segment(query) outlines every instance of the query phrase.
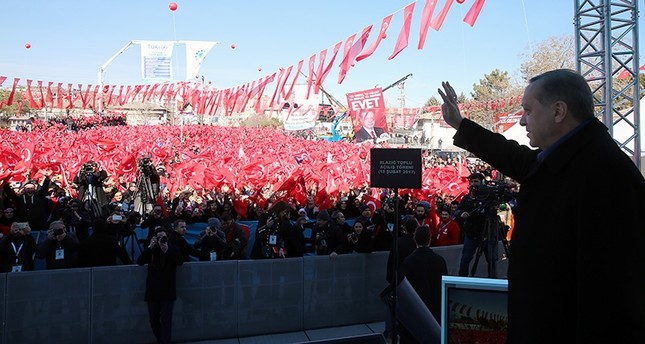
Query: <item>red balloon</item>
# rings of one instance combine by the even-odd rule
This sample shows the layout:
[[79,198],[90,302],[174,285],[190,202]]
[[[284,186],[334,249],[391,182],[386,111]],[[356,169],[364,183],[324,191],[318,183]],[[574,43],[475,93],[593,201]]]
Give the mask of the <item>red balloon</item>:
[[236,48],[235,44],[231,44],[231,49],[235,49]]
[[25,46],[26,49],[30,49],[31,48],[31,44],[30,43],[26,43]]
[[466,1],[464,0],[457,0],[457,3],[462,4]]
[[386,39],[387,38],[387,34],[383,34],[381,37],[382,39]]
[[173,2],[172,1],[169,5],[169,9],[172,11],[176,11],[178,7],[177,3]]

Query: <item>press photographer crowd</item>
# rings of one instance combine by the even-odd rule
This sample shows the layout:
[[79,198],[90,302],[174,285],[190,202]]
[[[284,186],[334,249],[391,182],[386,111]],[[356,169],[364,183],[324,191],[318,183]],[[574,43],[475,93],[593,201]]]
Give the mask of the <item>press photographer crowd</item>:
[[[181,189],[171,195],[161,178],[167,174],[163,166],[155,166],[148,155],[138,158],[134,180],[116,182],[97,162],[90,160],[83,164],[68,187],[62,187],[61,176],[52,176],[50,171],[44,171],[42,181],[27,180],[23,183],[5,183],[2,189],[0,223],[0,260],[3,272],[34,270],[36,258],[44,259],[47,269],[125,264],[131,264],[136,257],[133,246],[152,248],[159,245],[157,233],[164,232],[171,245],[179,250],[183,261],[198,260],[202,261],[299,257],[306,255],[329,255],[332,259],[341,254],[390,250],[396,211],[392,190],[363,187],[339,193],[322,203],[316,200],[316,190],[305,190],[305,196],[295,197],[288,189],[265,196],[259,190],[222,188],[207,190]],[[402,193],[398,203],[402,236],[411,236],[410,228],[426,225],[432,230],[431,246],[464,244],[464,276],[480,242],[486,216],[494,207],[495,217],[504,233],[512,224],[512,196],[497,203],[500,192],[511,191],[515,184],[499,183],[494,170],[480,161],[473,159],[462,173],[472,186],[469,191],[458,195],[447,193],[419,197],[418,193]],[[433,154],[425,157],[426,165],[442,168],[459,164],[457,156]],[[185,238],[186,225],[205,223],[205,228],[192,243]],[[257,221],[257,228],[253,234],[249,230],[246,221]],[[147,231],[147,237],[139,238],[133,233],[139,228]],[[416,226],[405,225],[412,220]]]

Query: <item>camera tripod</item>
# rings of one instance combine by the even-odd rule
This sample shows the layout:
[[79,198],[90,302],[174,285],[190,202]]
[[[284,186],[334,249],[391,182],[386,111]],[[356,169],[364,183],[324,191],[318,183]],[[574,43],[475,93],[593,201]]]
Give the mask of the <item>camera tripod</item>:
[[130,257],[133,262],[136,261],[135,253],[135,249],[138,249],[138,253],[141,254],[143,250],[142,245],[134,229],[126,231],[122,231],[118,233],[119,239],[119,243],[121,247]]
[[475,276],[480,257],[484,252],[488,265],[488,278],[497,278],[497,273],[496,269],[497,265],[498,243],[501,240],[507,258],[509,254],[508,242],[501,222],[496,212],[496,207],[492,206],[488,206],[486,209],[486,215],[481,236],[475,252],[475,258],[471,270],[470,276]]
[[140,214],[146,214],[152,211],[158,192],[158,185],[155,186],[152,182],[150,177],[140,171],[139,171],[136,182],[136,191],[133,198],[134,202],[134,210]]
[[99,218],[103,218],[103,211],[99,205],[95,193],[93,185],[89,184],[84,198],[82,201],[82,205],[85,210],[90,214],[92,220]]

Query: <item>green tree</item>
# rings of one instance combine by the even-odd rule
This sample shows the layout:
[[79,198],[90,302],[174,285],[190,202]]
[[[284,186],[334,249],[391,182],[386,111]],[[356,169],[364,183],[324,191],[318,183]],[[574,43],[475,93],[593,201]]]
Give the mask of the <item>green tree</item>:
[[441,105],[437,97],[433,96],[431,96],[426,102],[424,105],[424,107],[438,106]]
[[512,110],[510,109],[500,108],[489,106],[489,104],[498,103],[509,98],[518,96],[523,93],[521,87],[512,83],[508,72],[495,69],[491,73],[487,74],[477,83],[473,85],[473,91],[471,93],[474,103],[471,107],[469,113],[470,119],[491,130],[495,121],[495,114]]
[[[29,107],[29,103],[27,100],[23,100],[22,95],[22,90],[19,88],[17,88],[14,94],[12,105],[9,106],[5,104],[0,109],[0,115],[2,119],[7,119],[17,115],[18,109],[20,107],[19,103],[22,102],[22,107],[19,114],[27,114],[31,112],[31,110]],[[0,102],[6,103],[8,99],[12,89],[4,88],[0,88]]]

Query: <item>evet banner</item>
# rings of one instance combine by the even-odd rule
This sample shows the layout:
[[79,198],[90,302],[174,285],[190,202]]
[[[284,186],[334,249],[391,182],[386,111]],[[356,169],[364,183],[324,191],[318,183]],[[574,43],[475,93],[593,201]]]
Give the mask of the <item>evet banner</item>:
[[349,113],[352,119],[356,142],[370,141],[377,142],[390,138],[388,134],[389,130],[387,126],[383,93],[381,88],[375,88],[373,89],[350,93],[346,94],[349,107]]

